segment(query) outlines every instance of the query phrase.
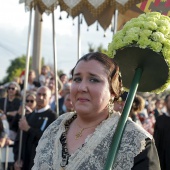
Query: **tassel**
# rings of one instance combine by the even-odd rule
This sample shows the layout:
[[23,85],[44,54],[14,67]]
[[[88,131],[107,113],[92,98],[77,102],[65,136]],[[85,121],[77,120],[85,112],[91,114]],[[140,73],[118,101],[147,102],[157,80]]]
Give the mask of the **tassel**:
[[62,18],[60,14],[59,20],[62,20]]
[[81,25],[83,22],[83,17],[82,15],[80,22]]
[[41,15],[40,23],[41,22],[43,22],[43,19]]
[[97,21],[97,23],[96,30],[99,31],[99,26]]

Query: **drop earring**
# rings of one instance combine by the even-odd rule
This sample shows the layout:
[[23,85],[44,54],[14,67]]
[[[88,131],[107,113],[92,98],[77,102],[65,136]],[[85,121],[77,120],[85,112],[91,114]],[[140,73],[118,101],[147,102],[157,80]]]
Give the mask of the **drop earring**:
[[114,99],[112,97],[109,101],[108,106],[109,116],[113,113],[114,103]]

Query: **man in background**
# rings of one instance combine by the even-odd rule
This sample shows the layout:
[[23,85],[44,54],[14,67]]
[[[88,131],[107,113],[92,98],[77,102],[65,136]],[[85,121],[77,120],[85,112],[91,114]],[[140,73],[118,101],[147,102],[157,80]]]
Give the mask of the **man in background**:
[[22,117],[19,122],[19,127],[23,132],[22,144],[21,157],[21,162],[17,161],[18,160],[19,146],[19,132],[14,145],[14,158],[16,162],[14,166],[15,170],[20,170],[18,169],[27,170],[31,170],[31,169],[33,165],[33,160],[35,156],[36,150],[36,148],[38,144],[38,142],[42,135],[45,129],[56,119],[56,115],[50,108],[49,103],[51,96],[51,91],[48,87],[44,86],[41,86],[37,91],[36,99],[37,105],[35,111],[25,117]]

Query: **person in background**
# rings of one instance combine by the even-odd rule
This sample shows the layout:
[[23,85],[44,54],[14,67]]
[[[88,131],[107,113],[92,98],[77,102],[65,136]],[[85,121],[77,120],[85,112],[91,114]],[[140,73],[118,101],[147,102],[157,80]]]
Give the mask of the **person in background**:
[[3,117],[3,113],[0,113],[0,148],[4,147],[7,139],[8,133],[7,135],[8,131],[7,133],[4,127],[4,124],[2,120],[3,120],[2,117]]
[[[51,90],[52,94],[50,101],[50,103],[49,103],[52,110],[55,111],[56,111],[56,87],[55,83],[56,85],[55,78],[56,77],[50,77],[48,84],[49,89]],[[58,81],[58,96],[57,96],[59,101],[60,97],[61,99],[60,93],[63,89],[63,85],[59,79],[58,78],[57,76],[56,78]]]
[[0,98],[5,98],[7,95],[6,89],[2,87],[1,89],[0,87]]
[[133,101],[129,116],[131,117],[133,121],[137,123],[138,125],[142,126],[142,124],[138,116],[140,112],[144,109],[145,105],[145,101],[143,97],[139,95],[137,95],[134,97],[134,101]]
[[9,137],[10,133],[9,124],[7,120],[7,118],[3,111],[4,110],[0,110],[0,118],[2,122],[4,131],[7,137]]
[[74,111],[74,109],[71,101],[70,94],[71,93],[67,93],[64,98],[64,102],[61,110],[60,111],[59,115],[61,115],[65,113]]
[[39,77],[39,81],[41,85],[42,86],[46,85],[46,79],[47,79],[51,76],[49,75],[50,73],[50,67],[46,65],[44,65],[43,67],[42,65],[41,72],[41,73]]
[[[106,55],[98,52],[93,53],[88,53],[78,60],[72,71],[73,81],[71,85],[70,93],[71,99],[75,112],[69,112],[62,115],[53,123],[47,128],[40,140],[36,150],[36,154],[32,170],[38,170],[42,169],[49,170],[53,169],[57,170],[61,169],[74,170],[103,170],[105,164],[112,139],[120,117],[120,113],[113,111],[113,101],[120,97],[122,87],[122,83],[118,65],[114,61]],[[127,119],[123,135],[117,155],[117,157],[111,170],[134,170],[145,169],[160,170],[159,160],[152,136],[142,128],[134,123],[131,119]]]
[[117,99],[119,100],[114,101],[114,110],[119,112],[122,113],[125,103],[128,93],[129,92],[123,92],[119,98]]
[[155,118],[154,113],[155,115],[154,109],[155,111],[155,101],[151,100],[153,101],[149,101],[147,107],[147,115],[145,120],[143,124],[143,126],[145,129],[146,130],[153,135],[154,131],[154,126],[156,121]]
[[[7,96],[5,98],[1,98],[0,101],[0,109],[4,111],[3,112],[6,116],[11,129],[11,124],[15,115],[16,115],[19,108],[21,102],[20,95],[20,86],[15,82],[11,82],[8,87],[7,90]],[[10,136],[13,141],[15,137],[15,133],[14,135],[12,131],[11,132],[11,136]]]
[[59,77],[63,85],[66,85],[64,84],[68,83],[68,78],[66,74],[64,73],[62,73]]
[[[4,162],[6,159],[6,154],[10,155],[9,156],[8,159],[8,168],[9,170],[12,169],[13,165],[13,162],[9,162],[10,161],[9,157],[11,157],[12,159],[13,153],[10,151],[12,151],[12,147],[14,142],[9,138],[10,133],[9,132],[9,123],[7,122],[6,115],[2,112],[4,111],[0,110],[0,155],[1,153],[0,160],[0,170],[5,170],[5,162]],[[6,147],[7,146],[8,146],[10,147]],[[6,149],[8,148],[8,150]]]
[[[50,77],[48,84],[47,88],[48,87],[51,91],[51,95],[52,93],[50,100],[50,104],[49,102],[50,108],[54,111],[55,111],[56,99],[55,100],[56,96],[55,85],[55,81],[54,77]],[[59,95],[58,97],[60,97]]]
[[63,85],[63,88],[61,92],[60,93],[60,97],[58,102],[59,104],[59,113],[62,112],[62,108],[64,103],[64,99],[66,94],[70,93],[70,90],[71,84],[67,83]]
[[26,115],[26,116],[21,118],[19,122],[19,127],[23,132],[21,159],[21,162],[18,161],[19,143],[19,138],[20,134],[18,131],[17,137],[14,144],[14,161],[15,159],[14,169],[17,170],[21,169],[24,170],[31,170],[31,169],[33,165],[33,160],[35,156],[35,150],[42,135],[44,131],[56,118],[56,113],[53,112],[50,108],[49,103],[51,95],[51,92],[49,88],[45,86],[41,86],[37,91],[36,98],[36,106],[35,110],[31,113]]
[[0,117],[0,150],[1,154],[0,161],[0,170],[1,170],[5,169],[3,168],[2,157],[2,153],[1,149],[5,146],[7,138],[7,135],[4,130],[3,123],[1,119],[1,115]]
[[[34,70],[30,70],[28,74],[28,79],[27,92],[34,91],[36,91],[38,87],[42,86],[40,84],[40,83],[35,80],[36,79],[36,75]],[[21,87],[22,91],[21,93],[23,94],[24,84],[24,80],[22,85],[21,83]]]
[[[29,114],[33,112],[35,110],[36,106],[36,93],[32,92],[28,92],[26,95],[25,111],[25,114]],[[15,116],[13,121],[11,127],[12,130],[17,133],[18,131],[18,127],[19,129],[18,124],[20,117],[21,119],[22,113],[22,106],[23,108],[22,104],[21,104],[17,113],[16,116]]]
[[163,99],[158,99],[160,98],[156,99],[154,113],[155,119],[159,116],[163,114],[162,110],[164,105],[163,101],[161,100]]
[[164,170],[170,170],[170,146],[169,148],[170,142],[170,132],[169,134],[170,128],[170,94],[167,94],[164,100],[164,104],[166,108],[166,112],[162,115],[158,116],[156,119],[156,121],[154,129],[154,135],[155,143],[157,148],[160,161],[161,169]]
[[[20,77],[14,77],[12,81],[11,82],[16,82],[19,86],[21,82]],[[8,87],[10,83],[10,82],[8,82],[0,86],[0,88],[6,88],[4,89],[8,88]]]

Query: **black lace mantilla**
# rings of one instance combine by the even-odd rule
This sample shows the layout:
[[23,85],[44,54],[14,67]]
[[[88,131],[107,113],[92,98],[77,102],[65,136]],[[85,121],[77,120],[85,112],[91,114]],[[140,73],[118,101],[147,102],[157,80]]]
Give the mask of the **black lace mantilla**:
[[72,118],[67,121],[66,120],[65,127],[65,132],[63,132],[60,138],[60,141],[62,145],[62,162],[60,164],[61,167],[65,167],[68,163],[68,162],[70,155],[68,152],[66,139],[66,135],[68,131],[70,125],[73,121],[74,120],[77,118],[77,115],[74,115]]

